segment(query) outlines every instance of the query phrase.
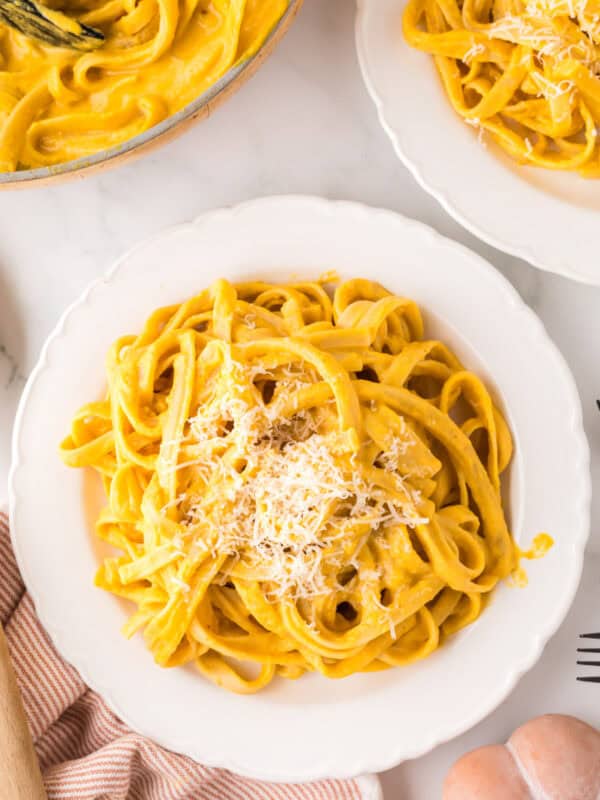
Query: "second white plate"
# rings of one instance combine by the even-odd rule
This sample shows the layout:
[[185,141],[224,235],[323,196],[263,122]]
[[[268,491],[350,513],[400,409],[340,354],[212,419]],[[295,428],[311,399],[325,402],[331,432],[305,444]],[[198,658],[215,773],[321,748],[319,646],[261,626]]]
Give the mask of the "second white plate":
[[[40,616],[59,650],[132,728],[203,763],[270,780],[307,780],[384,770],[405,759],[416,757],[473,725],[505,699],[523,671],[531,667],[565,615],[578,584],[589,521],[588,458],[576,389],[564,362],[536,318],[501,275],[474,254],[420,224],[385,211],[309,198],[266,198],[229,210],[218,211],[158,235],[127,254],[105,278],[97,282],[68,310],[49,339],[25,391],[16,423],[10,491],[13,541],[19,564]],[[220,277],[282,281],[294,274],[313,279],[333,268],[343,277],[365,276],[417,301],[424,310],[428,336],[442,338],[494,388],[506,411],[515,438],[516,456],[510,474],[510,515],[517,540],[526,544],[539,530],[549,530],[557,544],[547,556],[529,567],[530,585],[524,590],[501,586],[479,621],[423,662],[404,668],[332,681],[310,674],[295,682],[278,680],[266,692],[250,697],[231,695],[206,681],[193,668],[164,670],[154,664],[140,637],[128,642],[119,634],[127,612],[116,599],[92,586],[98,562],[82,472],[63,467],[56,452],[77,407],[103,394],[105,353],[116,336],[137,331],[154,308],[184,300]]]
[[516,164],[491,142],[487,143],[453,111],[445,94],[431,56],[412,48],[404,41],[401,24],[405,0],[358,0],[356,39],[359,58],[366,85],[376,105],[381,123],[388,134],[398,155],[424,189],[434,196],[457,221],[479,238],[506,252],[524,259],[536,266],[587,283],[600,285],[600,262],[598,258],[598,224],[600,209],[600,181],[585,179],[574,173],[559,173]]

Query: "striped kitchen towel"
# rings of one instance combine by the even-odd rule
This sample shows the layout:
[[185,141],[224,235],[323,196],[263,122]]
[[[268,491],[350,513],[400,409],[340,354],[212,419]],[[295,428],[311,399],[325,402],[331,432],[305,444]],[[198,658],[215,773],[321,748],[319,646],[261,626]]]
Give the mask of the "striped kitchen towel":
[[99,695],[88,688],[75,670],[59,656],[37,618],[31,598],[26,592],[11,547],[7,517],[0,512],[0,622],[4,627],[45,783],[49,800],[218,800],[382,800],[378,780],[374,775],[347,781],[330,780],[306,784],[272,784],[250,780],[220,769],[204,767],[188,758],[168,751],[132,731],[114,715]]

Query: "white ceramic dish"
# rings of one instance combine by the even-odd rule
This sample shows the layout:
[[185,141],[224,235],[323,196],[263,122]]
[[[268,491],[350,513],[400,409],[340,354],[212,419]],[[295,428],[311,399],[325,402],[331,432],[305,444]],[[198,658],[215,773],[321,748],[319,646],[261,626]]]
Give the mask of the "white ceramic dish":
[[[579,400],[570,373],[536,317],[502,276],[477,256],[422,225],[385,211],[313,198],[283,197],[264,199],[204,215],[195,222],[168,230],[135,248],[67,310],[45,346],[23,396],[15,430],[10,492],[13,539],[18,561],[41,618],[60,651],[130,726],[164,745],[206,763],[269,780],[304,780],[379,771],[421,754],[472,726],[504,700],[522,673],[531,667],[566,613],[578,584],[589,523],[590,487],[587,446],[582,430]],[[495,387],[508,416],[517,443],[509,490],[513,530],[521,543],[541,530],[550,530],[557,544],[547,557],[529,567],[530,585],[524,590],[502,586],[479,621],[426,661],[404,669],[356,676],[335,683],[311,674],[296,682],[279,681],[259,696],[239,697],[214,687],[192,669],[162,670],[154,665],[140,638],[127,642],[118,633],[126,614],[119,602],[91,585],[97,563],[83,473],[61,465],[56,450],[77,407],[104,392],[103,362],[107,348],[117,335],[138,330],[151,309],[189,297],[217,277],[284,280],[294,274],[313,278],[334,267],[343,276],[367,276],[415,299],[424,308],[429,334],[442,337]]]
[[401,20],[406,0],[358,0],[356,39],[359,58],[366,85],[376,105],[380,120],[393,143],[397,154],[425,190],[432,194],[455,219],[474,234],[495,247],[526,260],[538,267],[584,282],[600,285],[600,262],[598,258],[600,195],[600,181],[582,179],[576,174],[555,172],[517,165],[489,140],[478,141],[478,132],[463,122],[450,106],[431,57],[410,47],[403,39]]
[[247,80],[251,77],[272,51],[281,38],[285,35],[304,0],[287,0],[287,7],[282,16],[256,53],[234,65],[218,80],[184,108],[136,136],[112,147],[93,154],[51,166],[6,173],[0,171],[0,190],[46,185],[61,182],[68,178],[75,177],[81,178],[91,173],[115,166],[141,154],[185,131],[194,121],[206,118]]

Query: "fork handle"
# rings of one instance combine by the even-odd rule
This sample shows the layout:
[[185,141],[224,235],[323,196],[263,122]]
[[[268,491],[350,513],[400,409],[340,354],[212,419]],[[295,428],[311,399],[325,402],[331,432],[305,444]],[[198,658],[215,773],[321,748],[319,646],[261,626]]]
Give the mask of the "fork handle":
[[47,800],[39,765],[33,744],[15,675],[12,666],[4,632],[0,624],[0,800]]

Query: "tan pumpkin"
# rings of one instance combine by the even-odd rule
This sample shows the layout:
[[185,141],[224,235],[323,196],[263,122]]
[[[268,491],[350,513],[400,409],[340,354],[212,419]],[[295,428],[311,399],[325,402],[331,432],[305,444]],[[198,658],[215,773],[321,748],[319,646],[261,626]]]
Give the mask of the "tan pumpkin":
[[505,745],[493,745],[479,748],[460,758],[449,771],[444,784],[443,800],[600,800],[600,732],[578,719],[562,715],[544,715],[526,723],[515,731]]

